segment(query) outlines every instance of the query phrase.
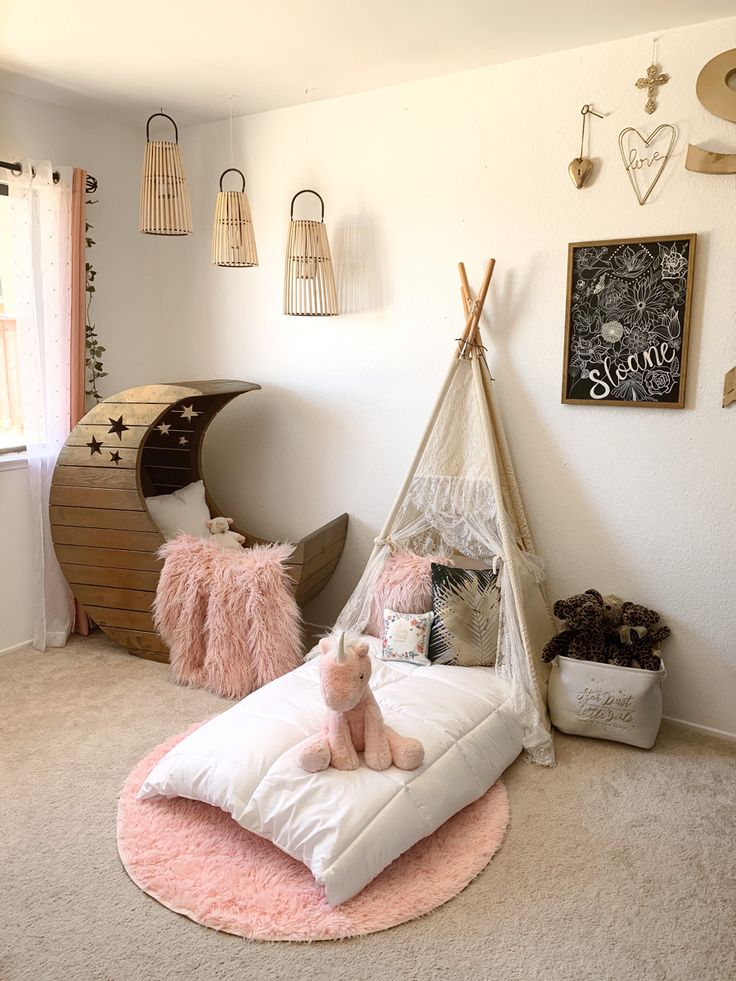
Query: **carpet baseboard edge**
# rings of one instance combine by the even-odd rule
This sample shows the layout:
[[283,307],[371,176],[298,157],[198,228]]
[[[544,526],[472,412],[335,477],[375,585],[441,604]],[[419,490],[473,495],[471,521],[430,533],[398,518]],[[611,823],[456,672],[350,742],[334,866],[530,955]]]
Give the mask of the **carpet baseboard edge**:
[[705,734],[711,735],[729,741],[736,742],[736,733],[734,733],[695,723],[668,716],[663,716],[663,720],[673,723],[679,726]]
[[32,644],[32,640],[29,639],[10,646],[6,648],[0,649],[0,656],[4,654],[9,654],[28,646]]

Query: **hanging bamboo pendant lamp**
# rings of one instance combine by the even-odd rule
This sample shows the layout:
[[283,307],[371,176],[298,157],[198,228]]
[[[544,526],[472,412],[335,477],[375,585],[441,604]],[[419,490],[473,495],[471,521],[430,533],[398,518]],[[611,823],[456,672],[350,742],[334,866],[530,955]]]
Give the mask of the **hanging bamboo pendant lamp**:
[[[179,150],[177,126],[173,119],[162,111],[149,116],[146,126],[146,145],[140,195],[139,232],[147,234],[180,236],[192,234],[192,220],[188,189]],[[161,115],[174,125],[175,141],[151,140],[149,134],[151,119]]]
[[[339,314],[333,266],[324,219],[324,201],[316,191],[305,189],[295,195],[291,203],[290,220],[285,269],[284,294],[284,313],[288,315],[307,316],[334,316]],[[298,196],[305,193],[315,194],[321,205],[321,217],[319,221],[297,219],[293,217],[294,204]]]
[[[225,267],[251,267],[259,265],[249,203],[245,190],[245,177],[239,169],[232,167],[222,173],[219,183],[219,192],[216,200],[212,239],[212,264]],[[238,191],[223,191],[222,186],[223,178],[231,172],[239,174],[242,180],[242,189]]]

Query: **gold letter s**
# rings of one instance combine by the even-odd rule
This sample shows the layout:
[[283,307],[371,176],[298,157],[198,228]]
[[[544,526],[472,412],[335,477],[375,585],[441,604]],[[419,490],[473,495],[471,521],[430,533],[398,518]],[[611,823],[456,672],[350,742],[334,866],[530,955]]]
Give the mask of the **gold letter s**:
[[[736,91],[729,86],[728,82],[730,77],[736,74],[736,48],[721,53],[709,61],[700,72],[696,85],[696,94],[703,105],[713,114],[736,123]],[[717,174],[736,174],[736,154],[718,153],[689,144],[685,164],[686,169],[700,173]]]

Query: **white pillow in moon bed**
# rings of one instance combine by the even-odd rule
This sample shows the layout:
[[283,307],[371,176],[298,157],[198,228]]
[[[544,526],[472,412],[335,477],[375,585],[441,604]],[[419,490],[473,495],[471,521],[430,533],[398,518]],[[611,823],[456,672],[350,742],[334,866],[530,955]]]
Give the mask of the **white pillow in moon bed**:
[[153,519],[166,539],[170,540],[183,533],[202,538],[209,537],[210,533],[207,524],[211,517],[206,501],[203,480],[198,480],[170,494],[145,497],[146,505]]

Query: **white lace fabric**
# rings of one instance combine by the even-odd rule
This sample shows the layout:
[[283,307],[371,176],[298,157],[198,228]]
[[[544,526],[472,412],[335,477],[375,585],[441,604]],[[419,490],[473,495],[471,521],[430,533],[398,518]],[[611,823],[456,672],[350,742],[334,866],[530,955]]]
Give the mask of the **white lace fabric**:
[[[500,560],[501,616],[496,670],[511,689],[514,705],[524,727],[524,747],[530,760],[550,766],[555,760],[546,707],[546,677],[540,661],[539,637],[545,637],[545,615],[548,620],[547,640],[555,630],[542,590],[543,562],[534,552],[498,415],[493,406],[490,375],[485,364],[475,359],[455,361],[452,377],[410,481],[394,515],[380,537],[358,585],[337,620],[336,630],[362,632],[369,619],[374,585],[392,549],[405,549],[418,554],[457,554],[489,563]],[[535,599],[536,629],[531,629],[522,600]]]

